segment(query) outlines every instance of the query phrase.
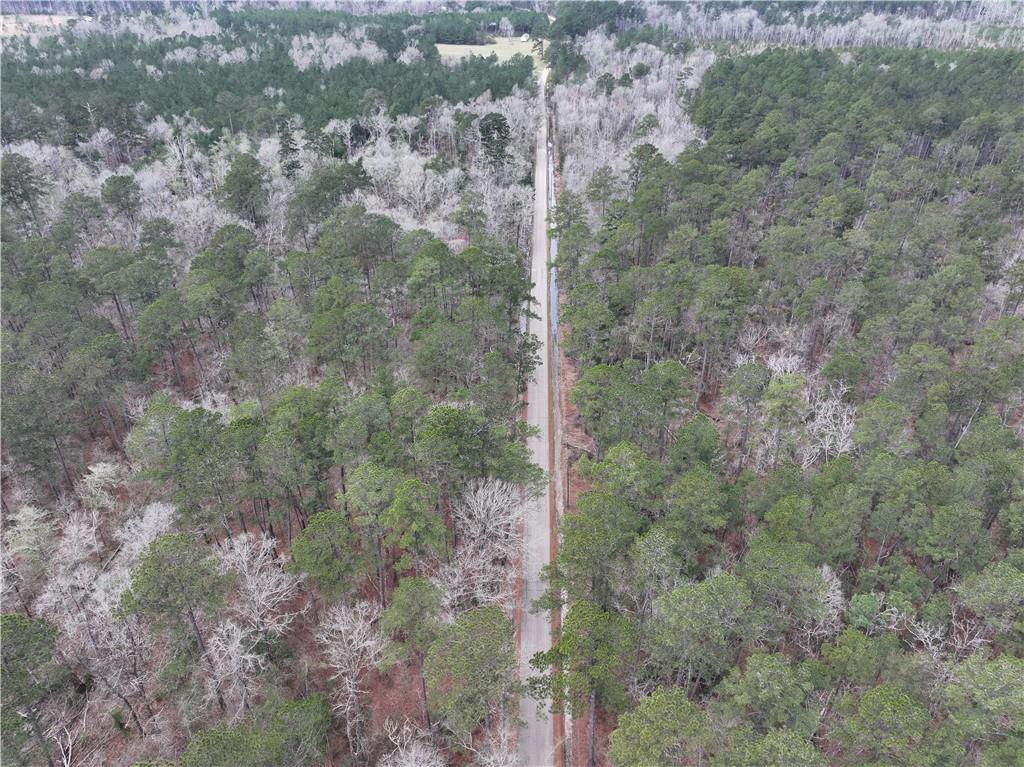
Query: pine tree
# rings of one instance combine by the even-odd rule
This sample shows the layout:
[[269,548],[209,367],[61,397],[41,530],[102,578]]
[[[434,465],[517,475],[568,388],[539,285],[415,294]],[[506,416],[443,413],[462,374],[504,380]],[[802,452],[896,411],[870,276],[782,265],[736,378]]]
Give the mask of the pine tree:
[[279,155],[282,171],[286,178],[292,179],[301,167],[301,163],[298,156],[298,149],[290,119],[282,119],[278,124],[277,128],[280,144]]

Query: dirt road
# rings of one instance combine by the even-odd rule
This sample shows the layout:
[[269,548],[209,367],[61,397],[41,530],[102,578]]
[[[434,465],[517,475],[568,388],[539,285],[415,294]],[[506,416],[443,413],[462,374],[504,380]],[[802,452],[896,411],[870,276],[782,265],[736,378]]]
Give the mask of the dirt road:
[[[541,341],[540,362],[528,387],[527,422],[538,429],[538,434],[527,442],[533,461],[553,478],[554,468],[551,452],[551,357],[549,323],[550,301],[548,262],[549,248],[548,225],[548,153],[547,116],[544,94],[548,73],[546,68],[540,77],[541,122],[536,145],[534,225],[532,253],[533,309],[537,316],[529,321],[528,329]],[[550,513],[553,501],[554,486],[550,481],[539,497],[530,501],[525,514],[523,592],[521,596],[520,669],[522,680],[534,673],[529,664],[533,654],[549,649],[551,642],[551,620],[548,612],[530,613],[529,606],[544,592],[539,571],[550,560],[551,544]],[[553,723],[545,704],[538,704],[525,696],[521,699],[519,715],[523,723],[519,733],[519,763],[525,767],[551,767],[555,764]]]

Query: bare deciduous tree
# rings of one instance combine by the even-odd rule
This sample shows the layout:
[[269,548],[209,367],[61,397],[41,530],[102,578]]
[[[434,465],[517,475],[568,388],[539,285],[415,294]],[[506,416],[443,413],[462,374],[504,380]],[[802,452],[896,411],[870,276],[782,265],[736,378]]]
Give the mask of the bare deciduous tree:
[[332,679],[334,686],[332,693],[333,710],[345,721],[347,739],[354,753],[361,754],[365,749],[365,710],[360,701],[365,692],[362,683],[366,673],[381,661],[387,643],[376,626],[381,609],[374,603],[364,601],[352,606],[336,605],[327,612],[317,634],[327,665],[333,670]]
[[473,763],[476,767],[515,767],[520,763],[516,747],[512,741],[512,731],[509,722],[502,718],[490,730],[482,745],[477,749]]
[[120,556],[128,563],[133,563],[154,540],[170,531],[172,527],[176,510],[170,503],[156,502],[143,507],[141,515],[129,518],[113,535],[120,545]]
[[379,767],[445,767],[447,762],[435,745],[419,730],[407,720],[400,726],[389,719],[384,726],[385,733],[392,744],[393,748],[379,763]]
[[[557,105],[558,137],[565,160],[562,170],[562,178],[567,189],[582,193],[598,169],[607,168],[614,174],[621,176],[627,168],[629,153],[633,146],[643,143],[652,144],[666,159],[671,160],[699,135],[687,115],[684,100],[679,97],[680,83],[695,87],[703,73],[715,59],[708,51],[697,51],[686,57],[668,53],[652,45],[639,43],[620,51],[614,37],[607,35],[604,30],[594,30],[580,40],[579,50],[589,63],[591,75],[582,81],[561,83],[554,88],[554,101]],[[646,75],[633,81],[628,87],[613,87],[609,92],[598,85],[598,78],[606,73],[618,79],[638,65],[650,68]],[[643,135],[638,135],[637,128],[647,115],[653,115],[657,125]]]
[[469,607],[495,605],[510,609],[514,574],[509,566],[519,555],[522,544],[520,525],[523,513],[524,494],[521,488],[509,482],[490,478],[474,481],[453,505],[452,514],[458,535],[452,560],[439,570],[435,580],[445,593],[447,606],[454,613]]
[[856,407],[843,400],[848,387],[841,386],[831,386],[823,392],[816,389],[810,398],[811,419],[806,426],[808,441],[803,458],[803,465],[806,469],[819,461],[825,461],[850,452],[853,448],[853,436],[856,414]]
[[[899,47],[958,48],[993,45],[1011,47],[1020,45],[1021,6],[1010,3],[972,3],[957,8],[946,18],[939,20],[913,16],[899,11],[889,13],[865,6],[865,13],[847,21],[821,25],[807,24],[802,10],[798,10],[784,23],[764,21],[756,9],[748,7],[717,13],[696,2],[677,6],[653,6],[647,22],[663,25],[674,33],[697,41],[734,40],[793,46],[808,45],[823,48],[844,48],[866,46]],[[987,32],[997,24],[998,34]]]
[[832,568],[827,565],[821,565],[818,570],[826,587],[819,594],[821,605],[818,617],[811,626],[805,626],[797,641],[808,652],[814,652],[818,643],[839,633],[845,624],[843,620],[846,610],[847,604],[843,593],[841,581]]
[[30,615],[30,605],[35,593],[45,579],[54,536],[54,524],[49,512],[31,504],[22,504],[11,515],[7,522],[3,544],[3,583],[5,594],[8,590],[13,593],[26,613]]
[[218,626],[207,639],[208,675],[205,681],[207,705],[211,705],[222,696],[227,706],[227,717],[235,722],[250,711],[252,698],[259,692],[258,677],[267,665],[267,657],[256,649],[261,639],[261,634],[250,626],[243,626],[229,619]]
[[284,570],[284,559],[277,554],[274,539],[266,535],[256,537],[243,533],[232,539],[230,545],[218,552],[222,570],[236,573],[238,598],[233,607],[245,627],[260,636],[283,636],[300,612],[281,608],[296,597],[299,590],[300,578]]

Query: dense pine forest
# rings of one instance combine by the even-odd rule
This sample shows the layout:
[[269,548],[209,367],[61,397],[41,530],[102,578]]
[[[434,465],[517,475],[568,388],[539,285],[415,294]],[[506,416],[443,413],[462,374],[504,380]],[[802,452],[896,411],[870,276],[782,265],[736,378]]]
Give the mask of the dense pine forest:
[[189,115],[208,129],[208,142],[228,131],[262,135],[273,131],[280,113],[301,116],[308,131],[319,131],[331,120],[351,118],[384,108],[390,115],[421,113],[434,101],[463,102],[488,91],[498,98],[531,79],[531,68],[525,60],[498,64],[479,55],[453,67],[442,64],[434,43],[484,43],[487,28],[497,29],[502,18],[513,32],[529,32],[548,23],[542,14],[509,9],[478,14],[445,13],[418,18],[407,14],[359,17],[337,11],[230,11],[220,7],[205,19],[171,22],[130,17],[106,34],[91,34],[90,23],[78,21],[59,36],[46,37],[34,45],[12,45],[5,75],[5,103],[2,126],[6,140],[41,139],[73,147],[104,127],[127,144],[125,161],[137,159],[138,126],[156,116]]
[[[1020,767],[1024,754],[1024,24],[1021,7],[999,2],[409,3],[182,5],[58,2],[4,10],[2,137],[2,758],[13,765],[503,767],[517,765],[518,698],[536,696],[564,728],[559,767]],[[541,67],[548,69],[558,296],[556,474],[533,462],[524,410],[543,344],[532,332],[531,240]],[[522,605],[524,506],[564,481],[543,598]],[[557,614],[558,637],[520,674],[518,622],[526,609]]]
[[623,178],[597,172],[586,189],[561,195],[558,222],[567,352],[583,365],[571,398],[594,445],[575,465],[587,487],[562,525],[562,549],[550,575],[552,598],[570,603],[554,658],[562,664],[556,692],[579,711],[595,706],[622,714],[609,742],[614,764],[642,765],[708,758],[716,765],[917,764],[1015,764],[1024,750],[1021,611],[1024,591],[1021,413],[1024,372],[1024,275],[1021,251],[1024,62],[1018,53],[868,50],[855,53],[781,50],[718,61],[706,74],[688,109],[707,140],[669,161],[649,143],[632,148]]

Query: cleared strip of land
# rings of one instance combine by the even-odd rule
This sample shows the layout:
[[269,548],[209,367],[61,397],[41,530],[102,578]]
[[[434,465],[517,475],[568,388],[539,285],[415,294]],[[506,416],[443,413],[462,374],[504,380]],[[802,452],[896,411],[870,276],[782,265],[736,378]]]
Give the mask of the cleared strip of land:
[[[527,392],[527,422],[538,430],[527,442],[533,461],[548,473],[549,480],[543,493],[528,502],[524,519],[524,547],[520,626],[520,673],[523,680],[534,673],[529,662],[535,653],[548,650],[551,645],[551,615],[548,611],[530,612],[531,603],[543,594],[544,584],[540,576],[541,570],[551,559],[551,510],[554,497],[554,466],[551,447],[551,358],[549,322],[548,172],[547,124],[544,91],[548,70],[541,73],[540,95],[542,110],[536,145],[534,231],[531,273],[535,316],[529,320],[529,329],[540,341],[539,362]],[[553,721],[543,710],[548,706],[523,695],[520,704],[519,716],[523,723],[519,733],[520,764],[526,767],[551,767],[556,763]]]

